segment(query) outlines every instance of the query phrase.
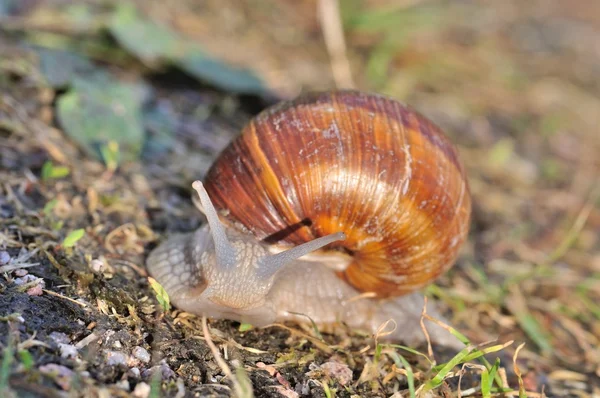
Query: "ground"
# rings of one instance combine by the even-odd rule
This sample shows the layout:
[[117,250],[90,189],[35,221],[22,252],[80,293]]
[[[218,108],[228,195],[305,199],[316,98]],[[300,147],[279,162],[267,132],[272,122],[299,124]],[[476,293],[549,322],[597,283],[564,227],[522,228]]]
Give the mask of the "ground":
[[[0,0],[0,383],[1,396],[204,396],[309,397],[457,396],[518,396],[591,397],[600,395],[600,157],[600,83],[600,5],[593,1],[563,2],[559,0],[485,2],[457,1],[342,1],[341,19],[347,43],[324,41],[322,31],[339,27],[331,12],[318,19],[316,8],[333,2],[208,1],[203,3],[22,1]],[[425,348],[378,344],[370,335],[339,326],[330,331],[317,331],[310,325],[285,324],[250,330],[232,321],[209,321],[209,336],[228,368],[217,362],[203,332],[202,319],[161,305],[143,264],[149,251],[171,233],[195,230],[204,220],[191,202],[191,181],[201,178],[214,158],[251,116],[271,104],[305,90],[333,89],[336,85],[386,93],[412,105],[443,128],[457,145],[469,177],[474,205],[470,237],[456,265],[425,291],[471,344],[462,353],[434,346],[434,357]]]

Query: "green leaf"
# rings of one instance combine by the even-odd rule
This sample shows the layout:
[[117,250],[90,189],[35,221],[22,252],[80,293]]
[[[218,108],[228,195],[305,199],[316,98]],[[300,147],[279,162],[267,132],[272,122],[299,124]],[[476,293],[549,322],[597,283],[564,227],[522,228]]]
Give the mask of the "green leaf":
[[33,357],[32,356],[28,351],[24,350],[20,350],[19,352],[18,350],[18,354],[20,361],[25,369],[26,370],[27,370],[31,369],[34,363]]
[[51,225],[52,229],[56,231],[60,231],[63,228],[64,224],[64,220],[59,220],[57,221],[52,223]]
[[127,50],[143,61],[150,63],[156,62],[161,59],[177,57],[185,52],[186,48],[186,43],[172,31],[166,27],[140,17],[133,3],[123,2],[117,8],[108,25],[110,31],[121,45]]
[[2,355],[2,360],[0,364],[0,393],[4,392],[8,389],[9,382],[8,382],[11,371],[11,366],[14,360],[13,352],[14,348],[12,335],[9,333],[8,338],[8,343],[6,347],[7,348],[3,348]]
[[533,315],[527,312],[520,312],[515,314],[517,320],[521,327],[526,333],[534,342],[544,353],[548,353],[552,352],[553,348],[551,344],[548,339],[547,334],[542,327],[538,322],[533,316]]
[[250,70],[241,68],[236,68],[209,55],[195,43],[164,26],[142,17],[133,4],[129,3],[123,3],[118,6],[108,25],[110,31],[121,45],[128,51],[148,64],[155,64],[161,61],[166,61],[176,65],[194,77],[225,90],[242,93],[263,93],[266,89],[260,78]]
[[56,166],[50,161],[46,161],[43,166],[41,172],[41,176],[43,181],[48,181],[52,179],[56,179],[65,177],[69,175],[69,171],[68,167],[64,166]]
[[511,139],[505,138],[498,141],[490,150],[487,158],[490,163],[497,167],[501,167],[507,164],[513,155],[515,150],[515,141]]
[[369,57],[367,64],[366,72],[370,82],[376,87],[380,88],[386,84],[388,77],[388,71],[394,58],[401,50],[401,46],[396,44],[396,43],[386,39],[382,41],[373,48]]
[[253,327],[253,325],[248,323],[241,323],[238,330],[241,332],[244,332],[252,329]]
[[481,377],[481,389],[483,398],[487,398],[491,397],[492,390],[494,379],[498,371],[500,364],[500,360],[501,359],[497,358],[492,368],[488,370],[483,371]]
[[115,141],[112,140],[107,143],[102,145],[100,149],[101,155],[104,162],[108,170],[113,171],[117,168],[121,158],[119,147],[119,144]]
[[332,398],[332,396],[333,396],[328,384],[327,380],[326,380],[322,382],[321,385],[325,394],[326,398]]
[[114,142],[118,144],[119,153],[123,160],[134,160],[139,157],[145,136],[144,130],[141,118],[141,109],[146,89],[144,85],[114,81],[103,75],[96,75],[85,79],[76,78],[73,83],[73,88],[59,98],[57,105],[59,121],[67,134],[92,156],[103,160],[102,147]]
[[65,248],[69,248],[74,247],[74,246],[85,234],[85,230],[83,229],[78,229],[69,233],[65,238],[62,245]]
[[43,209],[43,212],[45,216],[49,216],[52,212],[58,201],[55,197],[54,199],[52,199],[46,203]]
[[444,364],[440,364],[443,366],[436,375],[424,385],[422,393],[424,393],[429,391],[440,386],[448,373],[456,366],[461,363],[464,362],[464,358],[470,353],[470,349],[467,347],[455,355],[451,360]]
[[195,77],[221,88],[230,91],[244,93],[261,93],[265,91],[262,81],[251,71],[246,69],[236,68],[226,64],[205,54],[200,49],[195,49],[177,61],[181,68]]
[[381,354],[383,347],[383,345],[378,343],[375,348],[374,358],[374,362],[376,363],[379,362]]
[[162,396],[162,389],[161,387],[162,383],[161,372],[157,371],[152,373],[150,380],[150,393],[148,397],[151,398],[161,398]]
[[444,10],[438,6],[433,5],[425,7],[416,7],[408,8],[403,6],[377,7],[367,10],[359,10],[354,14],[353,18],[349,18],[349,28],[369,32],[390,32],[399,36],[403,36],[407,33],[433,28],[441,29],[445,26],[447,22],[444,18]]
[[381,344],[385,347],[389,347],[403,350],[418,356],[420,356],[429,362],[430,366],[434,364],[430,358],[425,354],[420,352],[420,351],[414,349],[406,346],[394,344]]
[[164,311],[168,311],[170,308],[170,300],[168,295],[164,288],[152,277],[148,277],[149,284],[156,294],[156,298],[159,304]]
[[95,73],[96,69],[94,65],[88,60],[77,54],[68,51],[39,47],[35,49],[39,57],[40,70],[49,85],[54,88],[62,88],[70,85],[74,78],[81,77]]

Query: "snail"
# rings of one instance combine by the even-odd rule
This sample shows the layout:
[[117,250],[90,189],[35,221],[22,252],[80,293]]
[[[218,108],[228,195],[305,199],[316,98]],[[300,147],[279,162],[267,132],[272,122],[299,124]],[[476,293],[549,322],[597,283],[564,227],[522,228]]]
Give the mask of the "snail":
[[[275,321],[305,321],[309,318],[318,324],[343,323],[374,332],[388,319],[393,319],[398,326],[391,337],[414,343],[424,340],[419,324],[424,298],[418,291],[452,266],[467,235],[470,220],[471,200],[464,169],[452,144],[439,128],[415,111],[389,97],[355,91],[334,91],[307,94],[267,109],[254,118],[212,164],[203,182],[194,182],[198,204],[209,222],[195,232],[171,237],[152,251],[147,260],[148,271],[165,289],[174,305],[187,312],[264,326]],[[431,337],[443,343],[448,341],[445,330],[435,330]]]

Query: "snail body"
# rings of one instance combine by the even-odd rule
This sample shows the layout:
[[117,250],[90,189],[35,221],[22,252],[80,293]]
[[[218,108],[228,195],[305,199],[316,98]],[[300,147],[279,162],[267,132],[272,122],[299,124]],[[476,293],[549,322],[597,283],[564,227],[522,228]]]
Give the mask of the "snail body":
[[[193,183],[209,223],[191,234],[170,238],[151,253],[147,262],[148,270],[164,287],[175,305],[189,312],[247,322],[258,326],[281,320],[310,318],[318,323],[345,322],[350,325],[375,330],[390,317],[403,326],[398,337],[413,341],[420,331],[418,326],[423,300],[416,290],[431,282],[454,263],[468,232],[471,202],[464,170],[452,145],[439,128],[418,113],[388,97],[352,91],[310,94],[275,106],[256,116],[215,161],[202,183]],[[370,298],[355,299],[362,293],[370,293]],[[318,250],[327,245],[327,251]]]

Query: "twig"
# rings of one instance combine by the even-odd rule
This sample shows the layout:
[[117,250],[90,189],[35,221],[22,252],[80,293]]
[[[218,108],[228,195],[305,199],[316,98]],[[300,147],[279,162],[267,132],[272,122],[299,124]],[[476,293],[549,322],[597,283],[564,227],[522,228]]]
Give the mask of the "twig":
[[424,319],[428,316],[426,310],[427,312],[427,302],[428,300],[426,296],[424,298],[424,303],[420,320],[420,325],[426,339],[428,351],[428,354],[430,358],[434,358],[434,355],[431,342],[430,336],[428,332],[424,323]]
[[236,376],[232,372],[228,365],[223,359],[218,349],[212,340],[208,328],[206,315],[202,315],[202,327],[205,340],[211,351],[216,362],[226,376],[232,381],[234,389],[237,397],[241,396],[243,390]]
[[527,396],[529,395],[525,395],[525,389],[521,371],[517,363],[517,358],[520,351],[525,345],[525,343],[521,343],[517,348],[513,356],[513,369],[518,379],[519,387],[519,396]]
[[42,291],[50,295],[58,297],[72,302],[85,308],[86,306],[87,308],[87,304],[83,303],[73,299],[60,294],[50,290],[44,289],[42,289]]
[[319,0],[318,5],[318,11],[320,23],[330,60],[333,75],[337,88],[345,88],[350,89],[355,87],[349,61],[347,55],[346,46],[340,13],[339,0]]
[[38,262],[34,263],[21,263],[11,264],[5,265],[0,267],[0,273],[8,272],[14,270],[25,268],[32,267],[40,265],[40,264],[41,263]]

